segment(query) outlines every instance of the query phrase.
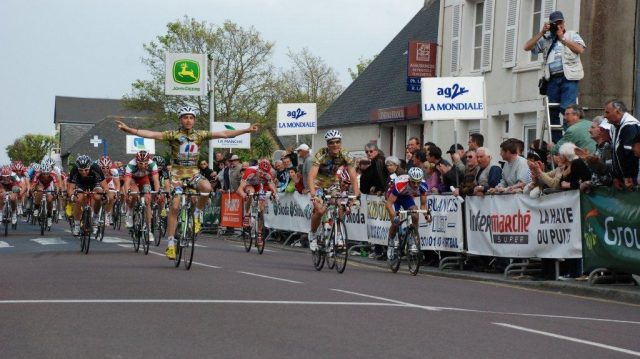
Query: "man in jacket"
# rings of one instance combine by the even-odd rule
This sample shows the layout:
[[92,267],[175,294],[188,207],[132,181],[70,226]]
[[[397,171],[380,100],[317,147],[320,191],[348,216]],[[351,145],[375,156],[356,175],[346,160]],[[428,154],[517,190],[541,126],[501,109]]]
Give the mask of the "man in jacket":
[[638,160],[634,157],[633,148],[633,140],[640,132],[640,122],[627,112],[626,105],[621,101],[617,100],[613,100],[606,103],[605,107],[604,116],[609,122],[612,125],[610,129],[611,134],[613,151],[612,155],[613,179],[613,185],[619,189],[625,188],[632,189],[637,182],[639,167]]
[[558,154],[559,147],[564,143],[569,142],[573,143],[578,147],[585,150],[590,154],[594,154],[596,147],[596,143],[591,136],[589,130],[591,127],[591,121],[585,120],[583,117],[583,111],[576,103],[568,106],[564,113],[564,117],[568,126],[568,128],[563,137],[554,145],[549,143],[550,150],[553,155]]

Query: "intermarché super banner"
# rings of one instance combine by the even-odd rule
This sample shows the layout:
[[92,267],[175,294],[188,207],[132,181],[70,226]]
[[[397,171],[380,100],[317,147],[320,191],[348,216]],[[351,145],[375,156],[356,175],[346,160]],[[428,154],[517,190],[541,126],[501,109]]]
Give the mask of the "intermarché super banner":
[[533,199],[523,194],[476,197],[467,197],[466,206],[466,228],[468,253],[482,255],[512,258],[580,258],[582,254],[580,206],[579,191],[565,191]]
[[584,222],[583,229],[583,252],[584,260],[583,265],[585,270],[590,271],[599,268],[607,268],[612,270],[636,274],[640,274],[640,240],[638,233],[640,226],[640,192],[623,192],[610,188],[598,188],[589,195],[581,195],[581,217]]
[[[439,250],[455,252],[463,251],[462,207],[453,196],[431,195],[428,198],[428,208],[432,211],[433,221],[428,225],[420,215],[419,230],[422,250]],[[349,240],[377,244],[386,245],[390,223],[389,216],[385,208],[385,198],[380,196],[362,195],[361,200],[361,207],[357,210],[345,215],[344,219]],[[270,202],[265,210],[265,226],[281,230],[308,233],[310,226],[310,218],[312,209],[309,196],[296,193],[292,194],[280,194],[279,202]]]

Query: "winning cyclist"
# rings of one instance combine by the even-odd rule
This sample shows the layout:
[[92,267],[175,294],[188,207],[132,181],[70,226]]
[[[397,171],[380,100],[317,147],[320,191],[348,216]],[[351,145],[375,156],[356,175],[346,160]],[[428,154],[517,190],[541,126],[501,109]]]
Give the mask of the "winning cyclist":
[[[250,226],[249,219],[250,218],[249,211],[251,204],[253,193],[264,191],[266,186],[268,186],[271,193],[272,198],[277,198],[276,188],[271,173],[271,165],[268,160],[263,159],[259,161],[258,166],[250,167],[246,169],[241,182],[238,188],[237,193],[244,199],[244,208],[243,227],[247,228]],[[259,201],[260,211],[264,211],[265,203],[264,201]]]
[[[94,192],[92,204],[93,214],[93,227],[94,235],[97,231],[98,220],[97,216],[102,204],[102,194],[108,192],[108,186],[103,174],[99,166],[93,163],[90,157],[86,155],[79,155],[75,162],[75,166],[71,171],[69,175],[67,187],[67,195],[72,197],[76,188],[84,192]],[[80,221],[82,214],[82,206],[87,198],[85,193],[79,192],[76,197],[77,199],[73,205],[73,214],[74,220],[73,235],[77,237],[80,233]]]
[[[396,212],[402,208],[406,210],[413,210],[417,209],[414,199],[415,196],[420,196],[420,210],[427,210],[427,200],[428,186],[424,178],[423,170],[419,167],[412,167],[406,175],[401,175],[397,177],[388,193],[388,198],[386,204],[386,208],[390,216],[391,222],[391,226],[389,230],[389,238],[394,238],[399,224],[400,220]],[[418,224],[418,214],[413,212],[412,216],[413,223]],[[430,213],[426,212],[424,216],[429,223],[431,220]],[[415,248],[415,243],[410,250],[415,251],[420,249]]]
[[[318,249],[316,238],[316,233],[321,222],[322,217],[326,210],[326,206],[317,198],[323,195],[323,190],[335,184],[337,172],[340,167],[345,166],[350,178],[357,178],[352,159],[341,149],[341,142],[342,134],[337,130],[332,129],[327,132],[324,137],[327,143],[327,147],[320,149],[314,157],[308,177],[308,182],[311,195],[311,199],[314,209],[311,219],[311,226],[309,234],[309,247],[313,252]],[[353,190],[355,197],[360,195],[358,181],[353,181]]]
[[[116,120],[119,129],[127,133],[142,137],[165,141],[170,144],[172,165],[171,172],[171,179],[173,187],[181,190],[182,179],[189,178],[192,186],[201,192],[212,192],[211,186],[208,180],[199,174],[198,159],[201,146],[206,145],[206,141],[211,139],[235,137],[247,133],[256,132],[258,128],[255,124],[246,129],[240,130],[229,130],[213,132],[203,130],[199,131],[193,129],[198,111],[192,107],[186,106],[178,109],[178,115],[181,127],[177,130],[160,132],[140,129],[133,129],[121,121]],[[179,210],[179,199],[177,195],[173,200],[168,219],[167,229],[168,237],[167,257],[171,260],[175,259],[176,242],[174,236],[177,224],[177,218]],[[196,233],[199,229],[200,223],[200,213],[206,204],[208,197],[201,196],[197,202],[194,214]]]
[[[150,228],[151,218],[151,189],[151,180],[154,188],[159,188],[159,177],[156,163],[154,163],[151,156],[147,151],[143,150],[137,153],[135,158],[130,161],[127,165],[125,171],[124,193],[126,198],[127,208],[126,224],[128,228],[133,227],[133,206],[138,200],[140,192],[144,192],[145,206],[145,221],[148,229]],[[149,232],[149,240],[154,241],[153,233]],[[129,190],[139,194],[129,195]]]
[[120,190],[120,177],[119,172],[114,166],[112,161],[109,156],[101,156],[98,163],[107,182],[109,192],[107,192],[107,201],[105,204],[105,221],[107,225],[112,225],[113,222],[112,217],[112,212],[114,203],[117,195]]
[[12,192],[9,196],[10,205],[11,209],[11,222],[14,226],[17,222],[17,201],[18,195],[20,191],[20,181],[17,175],[10,170],[12,169],[8,166],[5,166],[0,169],[0,222],[3,218],[3,213],[2,209],[4,206],[5,192]]
[[31,183],[31,188],[37,189],[34,193],[34,211],[33,216],[37,218],[41,209],[40,204],[42,199],[43,191],[52,191],[46,194],[47,218],[47,226],[51,227],[52,223],[53,201],[53,193],[59,188],[58,178],[56,173],[48,162],[43,162],[43,163],[33,179]]

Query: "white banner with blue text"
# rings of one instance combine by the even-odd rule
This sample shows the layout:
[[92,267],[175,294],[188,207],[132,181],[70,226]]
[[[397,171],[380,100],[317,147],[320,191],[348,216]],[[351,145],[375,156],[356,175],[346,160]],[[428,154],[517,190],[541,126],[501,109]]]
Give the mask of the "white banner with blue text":
[[477,77],[443,77],[421,78],[422,121],[441,120],[445,120],[486,119],[486,103],[484,79],[481,75]]
[[293,135],[312,134],[317,134],[317,108],[316,103],[286,103],[277,105],[277,136]]

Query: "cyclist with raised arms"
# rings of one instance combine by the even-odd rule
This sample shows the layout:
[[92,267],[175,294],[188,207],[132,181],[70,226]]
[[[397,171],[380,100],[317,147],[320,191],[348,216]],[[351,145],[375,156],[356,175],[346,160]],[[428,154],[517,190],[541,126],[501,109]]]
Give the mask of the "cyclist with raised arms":
[[67,185],[67,196],[73,196],[76,189],[81,190],[76,196],[76,200],[73,205],[74,226],[72,231],[74,236],[80,235],[80,221],[82,214],[82,209],[83,205],[88,198],[85,192],[93,192],[93,197],[92,206],[93,212],[92,219],[94,235],[97,230],[98,219],[97,216],[101,207],[103,194],[107,192],[108,186],[103,174],[98,164],[92,162],[91,158],[86,155],[79,155],[75,162],[75,165],[70,172]]
[[[243,226],[246,228],[250,227],[249,218],[250,218],[249,211],[251,204],[253,193],[264,191],[266,192],[266,186],[271,192],[272,198],[277,198],[277,193],[273,178],[271,175],[271,165],[268,160],[264,159],[259,161],[258,166],[253,166],[246,169],[240,184],[238,188],[237,193],[244,199],[244,207]],[[261,200],[259,210],[264,212],[265,202]]]
[[[133,227],[133,206],[138,201],[140,193],[144,191],[145,207],[145,222],[148,228],[150,228],[151,218],[151,194],[149,193],[152,189],[151,182],[153,182],[153,188],[159,188],[159,177],[156,163],[154,163],[151,156],[147,151],[143,150],[137,153],[135,158],[130,161],[127,165],[125,171],[124,191],[127,208],[126,224],[128,228]],[[149,240],[154,241],[153,233],[149,232]],[[129,189],[133,192],[138,192],[138,194],[129,195]]]
[[[389,238],[394,238],[401,220],[396,214],[401,208],[405,210],[417,210],[414,197],[420,196],[420,210],[427,210],[427,201],[428,185],[424,179],[424,174],[422,169],[418,167],[412,167],[407,174],[398,176],[395,180],[388,193],[386,208],[390,216],[391,224],[389,231]],[[418,224],[418,213],[411,213],[412,217],[413,223]],[[424,216],[429,223],[431,220],[430,213],[426,212]],[[412,250],[420,250],[417,248],[409,248]],[[415,247],[414,243],[411,247]]]
[[43,191],[51,191],[46,194],[47,218],[47,226],[51,228],[52,224],[53,198],[53,194],[60,186],[57,174],[48,162],[43,161],[39,171],[36,174],[31,183],[31,188],[35,189],[34,196],[34,211],[33,216],[38,218],[40,209],[41,211],[40,204],[42,199]]
[[105,204],[105,221],[107,225],[112,225],[113,221],[112,212],[116,197],[117,194],[120,190],[120,176],[119,172],[115,167],[110,157],[108,156],[101,156],[98,163],[107,182],[109,192],[107,192],[107,201]]
[[0,222],[3,218],[3,210],[4,206],[5,192],[11,192],[9,196],[9,200],[11,209],[11,222],[14,226],[17,222],[17,203],[18,195],[20,191],[20,180],[16,174],[11,170],[10,166],[3,166],[0,170]]
[[[171,174],[172,186],[178,191],[182,191],[182,180],[186,178],[190,179],[191,186],[204,193],[208,193],[212,191],[209,181],[199,174],[198,161],[200,147],[207,144],[206,140],[221,138],[230,138],[257,131],[257,125],[253,125],[246,129],[240,130],[229,130],[213,132],[202,130],[198,131],[193,129],[198,111],[192,107],[186,106],[178,109],[178,116],[181,126],[178,130],[161,132],[148,130],[131,128],[122,121],[116,120],[119,129],[127,133],[141,137],[154,139],[168,142],[171,150],[171,159],[172,163]],[[177,219],[180,204],[179,197],[175,195],[169,214],[167,228],[168,238],[167,257],[171,260],[175,259],[176,242],[174,236],[177,224]],[[200,214],[209,197],[201,196],[196,203],[194,214],[196,233],[199,229],[200,223]]]
[[[347,154],[341,147],[341,141],[342,135],[340,131],[332,129],[327,132],[324,137],[327,143],[327,147],[320,149],[316,154],[312,162],[312,166],[309,172],[308,181],[311,197],[312,204],[314,208],[311,218],[311,225],[309,235],[309,247],[312,251],[316,251],[318,247],[316,239],[318,229],[322,218],[327,208],[318,197],[322,196],[324,190],[335,184],[337,180],[337,172],[340,167],[345,166],[350,178],[357,178],[352,159]],[[353,181],[353,191],[355,196],[360,196],[358,181]],[[337,192],[341,189],[336,188]]]

